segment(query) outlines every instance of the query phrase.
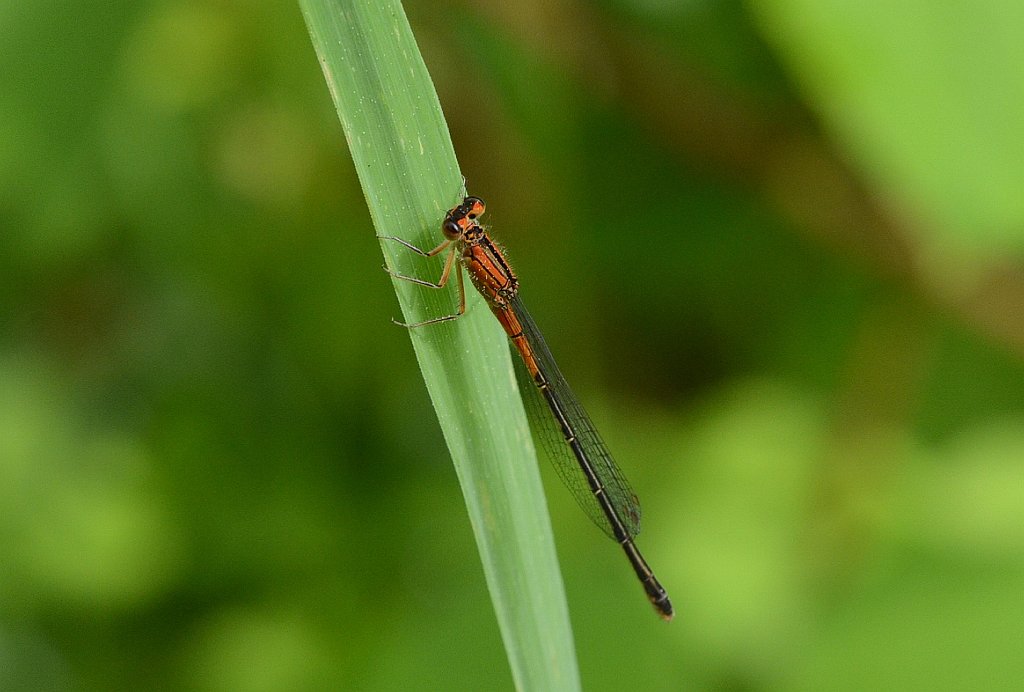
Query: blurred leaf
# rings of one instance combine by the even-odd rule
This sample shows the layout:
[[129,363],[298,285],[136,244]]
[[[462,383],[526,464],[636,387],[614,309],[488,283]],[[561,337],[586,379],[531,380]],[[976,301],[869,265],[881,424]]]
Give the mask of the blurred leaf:
[[134,439],[114,431],[87,427],[79,417],[79,412],[50,383],[50,372],[27,360],[0,358],[0,481],[0,540],[5,558],[0,573],[0,612],[58,604],[73,610],[121,611],[137,608],[157,598],[178,575],[183,566],[181,538],[153,478],[152,463]]
[[1020,656],[1024,602],[1020,586],[1024,575],[1022,568],[964,569],[946,564],[933,565],[916,557],[911,560],[886,562],[873,570],[878,579],[866,586],[846,589],[840,603],[828,612],[812,637],[803,642],[800,657],[789,671],[782,689],[851,691],[872,690],[921,690],[957,692],[965,689],[1016,690],[1024,676],[1024,657]]
[[1013,417],[987,421],[976,430],[965,432],[941,447],[941,451],[921,462],[909,464],[900,475],[900,483],[895,486],[898,496],[896,503],[897,528],[904,540],[919,547],[953,556],[970,556],[986,561],[1015,561],[1024,570],[1024,473],[1019,462],[1024,456],[1024,420]]
[[924,221],[924,231],[934,233],[930,242],[962,249],[1024,248],[1024,91],[1024,5],[1016,0],[930,2],[926,0],[893,3],[882,0],[762,0],[754,3],[770,40],[774,42],[821,116],[880,192],[898,210],[908,204],[911,223]]

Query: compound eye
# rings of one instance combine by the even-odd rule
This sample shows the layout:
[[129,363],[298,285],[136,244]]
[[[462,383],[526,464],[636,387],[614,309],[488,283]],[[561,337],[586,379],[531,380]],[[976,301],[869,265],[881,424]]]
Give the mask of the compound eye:
[[476,197],[466,197],[463,202],[463,206],[467,211],[467,215],[470,219],[474,219],[483,214],[486,208],[484,202],[480,199]]
[[462,233],[460,226],[454,221],[450,219],[446,219],[442,225],[442,231],[447,238],[452,239],[458,238]]
[[473,219],[483,213],[483,201],[477,197],[467,197],[459,207],[459,211],[461,211],[463,216]]

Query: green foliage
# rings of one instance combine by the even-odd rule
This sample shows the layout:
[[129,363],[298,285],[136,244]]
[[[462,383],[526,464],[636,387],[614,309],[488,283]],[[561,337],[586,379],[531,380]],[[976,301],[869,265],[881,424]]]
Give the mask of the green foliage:
[[[1020,3],[687,2],[406,6],[472,192],[486,199],[494,237],[507,245],[523,294],[570,380],[644,503],[641,546],[670,591],[679,614],[665,626],[652,613],[615,548],[587,521],[554,477],[545,478],[586,689],[1013,689],[1023,676],[1020,584],[1024,583],[1024,310],[1020,310]],[[501,689],[511,687],[506,652],[441,427],[476,435],[510,435],[527,445],[502,335],[483,305],[474,301],[464,321],[409,336],[387,318],[451,312],[455,293],[400,285],[397,305],[382,271],[375,222],[423,246],[433,245],[438,217],[462,186],[435,104],[394,92],[392,107],[413,109],[414,117],[368,107],[362,115],[394,127],[435,125],[415,177],[395,151],[363,152],[359,166],[381,162],[375,201],[364,196],[365,170],[351,166],[323,74],[297,6],[285,3],[85,2],[57,13],[46,3],[8,3],[0,12],[0,689]],[[384,246],[396,268],[419,276],[434,276],[439,265]],[[421,383],[423,372],[469,400],[436,406]],[[499,381],[501,390],[481,394],[473,383]],[[509,425],[491,432],[500,406]]]

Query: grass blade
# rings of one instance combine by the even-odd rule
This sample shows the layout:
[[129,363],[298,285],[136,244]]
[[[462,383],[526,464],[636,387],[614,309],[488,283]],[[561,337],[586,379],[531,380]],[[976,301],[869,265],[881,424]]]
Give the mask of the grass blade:
[[[576,689],[580,688],[570,625],[547,510],[530,436],[515,382],[505,336],[478,295],[472,293],[467,315],[457,321],[410,331],[414,348],[460,481],[516,686],[521,689]],[[399,1],[299,0],[344,130],[378,235],[399,236],[420,247],[431,248],[440,241],[439,224],[444,212],[461,199],[463,182],[437,97]],[[406,322],[414,322],[450,313],[457,300],[452,290],[434,291],[403,282],[394,283]],[[403,274],[435,278],[440,262],[422,258],[394,243],[381,244],[389,267]]]

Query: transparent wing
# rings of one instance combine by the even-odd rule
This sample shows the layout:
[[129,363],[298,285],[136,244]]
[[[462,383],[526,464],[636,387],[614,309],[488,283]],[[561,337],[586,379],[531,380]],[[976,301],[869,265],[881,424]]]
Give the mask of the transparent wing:
[[566,486],[589,517],[610,537],[615,538],[612,524],[597,498],[582,465],[589,464],[629,537],[635,537],[640,531],[641,510],[639,500],[615,462],[585,410],[572,393],[531,317],[517,296],[510,305],[517,315],[542,373],[548,381],[549,389],[574,437],[579,441],[579,451],[574,450],[568,442],[556,415],[529,373],[518,354],[515,358],[517,375],[533,431]]

